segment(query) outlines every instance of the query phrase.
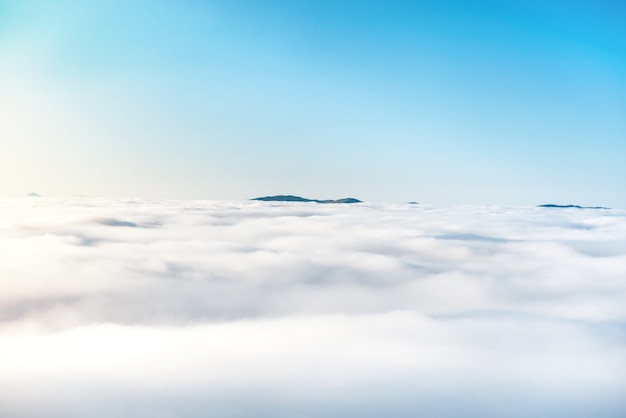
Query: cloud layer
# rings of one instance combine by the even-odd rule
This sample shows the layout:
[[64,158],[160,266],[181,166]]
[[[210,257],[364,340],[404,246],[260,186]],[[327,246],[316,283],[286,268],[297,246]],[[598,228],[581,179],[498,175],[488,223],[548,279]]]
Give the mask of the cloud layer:
[[77,199],[3,199],[0,208],[0,416],[17,417],[244,417],[452,416],[479,417],[576,416],[619,417],[626,413],[626,217],[625,211],[494,207],[446,207],[403,205],[330,205],[251,202],[167,201]]

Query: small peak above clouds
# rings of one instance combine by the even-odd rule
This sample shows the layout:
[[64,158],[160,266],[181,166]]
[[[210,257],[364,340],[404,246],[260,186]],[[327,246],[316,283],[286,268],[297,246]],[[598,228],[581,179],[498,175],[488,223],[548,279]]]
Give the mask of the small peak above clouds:
[[566,205],[552,204],[541,204],[543,205],[539,205],[536,207],[545,208],[566,208],[587,209],[609,209],[611,208],[599,206],[583,206],[570,204]]
[[26,195],[28,197],[41,197],[43,196],[35,192],[32,192]]
[[273,196],[258,197],[249,200],[266,201],[272,201],[295,202],[305,202],[328,203],[349,203],[347,204],[356,203],[362,203],[362,201],[354,198],[345,198],[333,200],[326,200],[310,199],[292,195],[275,195]]

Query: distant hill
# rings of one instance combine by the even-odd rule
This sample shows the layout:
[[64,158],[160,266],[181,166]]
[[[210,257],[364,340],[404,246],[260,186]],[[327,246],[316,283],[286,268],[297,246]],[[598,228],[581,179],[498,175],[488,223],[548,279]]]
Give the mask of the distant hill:
[[539,205],[536,207],[547,208],[567,208],[588,209],[611,209],[607,207],[599,207],[601,206],[593,207],[574,205],[568,205],[548,204],[541,204],[543,205]]
[[344,199],[330,200],[324,200],[319,202],[324,203],[345,203],[349,204],[354,203],[362,203],[362,201],[354,198],[342,198]]
[[25,196],[30,197],[42,197],[41,195],[35,192],[32,192]]
[[299,196],[289,195],[277,195],[273,196],[258,197],[249,200],[266,201],[271,201],[294,202],[304,202],[327,203],[344,203],[348,204],[355,203],[359,203],[363,202],[354,198],[346,198],[334,200],[321,200],[304,198]]
[[276,195],[274,196],[270,196],[260,197],[251,199],[249,200],[268,201],[277,201],[298,202],[311,202],[315,200],[307,199],[302,197],[291,195]]

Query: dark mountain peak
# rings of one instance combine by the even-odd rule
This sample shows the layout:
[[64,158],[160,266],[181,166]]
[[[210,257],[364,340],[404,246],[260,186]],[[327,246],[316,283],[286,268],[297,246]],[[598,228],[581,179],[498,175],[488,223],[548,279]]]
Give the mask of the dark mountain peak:
[[319,201],[317,202],[324,203],[344,203],[348,204],[357,203],[361,203],[363,202],[359,200],[354,198],[341,198],[343,199],[331,200],[325,200]]
[[334,200],[321,200],[304,198],[299,196],[289,195],[275,195],[273,196],[258,197],[249,200],[266,201],[271,201],[294,202],[304,202],[327,203],[344,203],[348,204],[355,203],[361,203],[361,201],[357,199],[353,198],[346,198]]
[[566,208],[587,209],[611,209],[607,207],[596,206],[592,207],[588,206],[573,205],[571,204],[567,205],[549,204],[541,204],[543,205],[539,205],[536,207],[547,208]]
[[41,195],[35,192],[32,192],[28,194],[27,197],[42,197]]
[[297,202],[310,202],[315,200],[307,199],[302,197],[291,195],[276,195],[272,196],[269,196],[254,198],[250,200],[267,201],[276,201]]

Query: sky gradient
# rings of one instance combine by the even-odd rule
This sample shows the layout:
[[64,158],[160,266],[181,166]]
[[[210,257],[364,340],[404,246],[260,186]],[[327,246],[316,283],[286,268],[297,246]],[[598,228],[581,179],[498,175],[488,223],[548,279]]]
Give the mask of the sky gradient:
[[0,196],[21,196],[34,190],[46,196],[139,196],[153,198],[244,199],[267,194],[291,193],[316,198],[355,197],[369,201],[532,205],[551,202],[626,208],[626,8],[621,1],[236,1],[14,1],[0,0]]

